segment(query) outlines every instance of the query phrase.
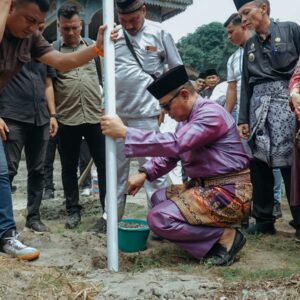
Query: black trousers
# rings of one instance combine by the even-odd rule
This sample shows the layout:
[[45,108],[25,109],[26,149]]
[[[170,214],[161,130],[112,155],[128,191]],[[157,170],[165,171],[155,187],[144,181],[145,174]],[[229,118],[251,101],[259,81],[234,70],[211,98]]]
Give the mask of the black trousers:
[[55,158],[56,150],[58,147],[58,134],[54,137],[50,137],[48,143],[45,160],[44,167],[44,187],[45,189],[54,190],[54,185],[53,176],[54,166],[53,166]]
[[[274,185],[274,178],[272,170],[267,164],[259,160],[252,160],[250,163],[251,179],[253,187],[253,204],[252,215],[256,220],[257,223],[262,224],[269,224],[275,222],[275,217],[271,214],[273,213],[274,199],[274,193],[273,189]],[[281,172],[284,182],[286,194],[289,204],[290,202],[290,196],[291,174],[291,167],[287,167],[283,168],[280,168]],[[291,213],[297,228],[300,228],[300,206],[290,206]]]
[[[57,149],[59,151],[58,143],[58,139],[59,131],[55,137],[50,137],[49,139],[47,148],[45,161],[44,166],[44,188],[47,189],[51,190],[55,190],[54,185],[53,173],[54,171],[54,163],[56,152]],[[82,174],[89,162],[91,158],[91,157],[88,146],[84,138],[82,140],[80,152],[79,163],[80,174]],[[91,186],[91,173],[89,173],[82,187],[83,188],[90,188]]]
[[40,213],[39,211],[42,197],[43,187],[44,162],[49,136],[49,124],[42,126],[37,126],[33,124],[29,124],[8,119],[4,119],[10,131],[7,139],[4,143],[5,151],[7,159],[9,172],[9,178],[11,182],[17,173],[22,151],[24,147],[28,174],[27,179],[27,193],[28,197],[27,206],[27,222],[31,222],[40,219]]
[[87,143],[88,147],[97,169],[98,175],[98,182],[100,194],[100,202],[104,210],[106,189],[105,156],[105,137],[102,133],[99,123],[95,124],[85,124],[74,126],[63,125],[60,122],[59,127],[59,145],[62,168],[62,179],[66,200],[66,208],[69,215],[80,211],[79,198],[77,171],[80,149],[83,136]]

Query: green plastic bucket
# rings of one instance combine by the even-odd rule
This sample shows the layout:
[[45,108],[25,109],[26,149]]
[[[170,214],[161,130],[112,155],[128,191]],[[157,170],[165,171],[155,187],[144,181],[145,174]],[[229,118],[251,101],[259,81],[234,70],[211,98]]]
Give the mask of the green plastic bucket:
[[[129,218],[127,219],[122,219],[118,226],[118,238],[119,250],[123,251],[124,252],[135,252],[142,251],[146,249],[146,245],[149,234],[149,228],[146,220],[145,220]],[[122,226],[122,223],[132,223],[132,224],[133,225],[127,224],[130,226],[137,224],[141,226],[142,227],[132,228],[128,228],[124,226]]]

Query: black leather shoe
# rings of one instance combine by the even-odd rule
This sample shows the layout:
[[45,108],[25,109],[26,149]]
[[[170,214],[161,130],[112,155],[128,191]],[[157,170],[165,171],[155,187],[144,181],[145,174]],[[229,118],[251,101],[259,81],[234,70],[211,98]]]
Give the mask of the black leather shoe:
[[42,200],[46,200],[53,199],[54,197],[54,190],[52,189],[45,189],[43,195]]
[[241,220],[241,228],[243,229],[247,229],[249,226],[249,221],[250,217],[248,216],[247,216]]
[[296,229],[296,225],[294,220],[290,220],[292,221],[289,221],[289,225],[295,229]]
[[88,232],[94,233],[95,234],[102,233],[106,234],[107,228],[107,223],[106,221],[102,216],[93,226],[88,229]]
[[25,230],[29,230],[34,232],[38,234],[41,234],[49,231],[49,230],[46,225],[39,220],[36,220],[32,221],[27,221],[25,225]]
[[272,213],[275,218],[278,219],[282,217],[282,213],[281,206],[280,202],[275,202],[274,205],[273,209],[273,213]]
[[296,230],[295,235],[295,241],[299,243],[300,243],[300,228],[297,228],[296,224],[294,220],[291,220],[289,223],[289,225],[295,229]]
[[12,185],[11,188],[11,193],[14,194],[17,190],[17,186],[16,185]]
[[213,248],[209,253],[210,257],[207,262],[209,264],[217,266],[229,266],[234,262],[237,255],[240,250],[242,249],[246,242],[246,239],[240,231],[236,230],[236,232],[234,240],[231,248],[228,252],[225,247],[218,243],[215,244]]
[[65,225],[66,228],[69,229],[73,229],[79,226],[81,219],[80,213],[76,212],[78,213],[74,213],[68,216],[68,219]]
[[295,237],[295,241],[298,243],[300,243],[300,228],[298,228],[297,230],[296,228]]
[[251,224],[246,231],[247,233],[251,235],[264,234],[268,234],[272,235],[276,234],[276,230],[273,223],[264,224],[260,224],[258,223],[256,224]]

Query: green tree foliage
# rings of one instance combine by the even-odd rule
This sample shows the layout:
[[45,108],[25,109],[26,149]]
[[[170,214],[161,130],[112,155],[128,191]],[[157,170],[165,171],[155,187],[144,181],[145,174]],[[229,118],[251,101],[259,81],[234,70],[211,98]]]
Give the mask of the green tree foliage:
[[189,34],[185,37],[181,38],[177,45],[179,51],[185,65],[191,67],[199,72],[204,71],[209,68],[216,68],[223,80],[226,80],[226,76],[227,72],[226,68],[228,57],[237,49],[228,40],[226,31],[222,24],[218,22],[212,22],[212,23],[198,27],[194,33]]

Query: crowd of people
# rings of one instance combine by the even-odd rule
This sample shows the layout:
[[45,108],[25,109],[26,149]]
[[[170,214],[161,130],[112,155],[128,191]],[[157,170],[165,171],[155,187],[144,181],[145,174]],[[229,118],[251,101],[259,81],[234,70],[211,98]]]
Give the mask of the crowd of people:
[[[115,45],[116,117],[106,116],[103,107],[101,89],[102,77],[100,56],[109,55],[103,52],[103,36],[106,26],[100,26],[96,41],[81,36],[82,24],[78,7],[73,3],[65,3],[58,9],[57,26],[61,38],[50,44],[41,36],[49,8],[49,0],[1,0],[0,7],[0,244],[2,252],[26,260],[39,258],[39,250],[25,245],[19,240],[13,215],[11,189],[24,148],[28,174],[26,230],[41,233],[50,231],[40,218],[41,199],[53,198],[53,161],[58,147],[62,169],[62,178],[67,214],[66,229],[75,229],[81,222],[77,168],[80,158],[85,162],[82,173],[88,162],[94,162],[97,170],[101,210],[98,221],[87,230],[93,233],[106,233],[106,208],[105,135],[115,139],[117,147],[117,186],[118,220],[123,217],[127,194],[135,195],[141,187],[145,188],[149,209],[147,220],[154,237],[173,242],[199,261],[207,261],[218,266],[231,265],[246,242],[245,234],[237,227],[243,227],[248,234],[276,234],[275,221],[280,215],[281,185],[283,181],[292,217],[290,224],[295,228],[295,241],[300,243],[300,202],[299,198],[300,160],[300,60],[300,26],[291,22],[276,22],[270,19],[270,2],[266,0],[233,0],[237,10],[223,22],[229,41],[238,48],[227,60],[227,79],[222,81],[215,67],[205,70],[193,82],[189,78],[171,35],[157,23],[146,19],[147,8],[143,0],[115,0],[120,28],[116,28],[110,33]],[[183,184],[170,184],[167,175],[180,162],[182,166]],[[159,132],[166,113],[178,123],[175,132]],[[138,158],[139,173],[129,177],[130,157]],[[250,215],[255,219],[255,224],[248,222]]]

